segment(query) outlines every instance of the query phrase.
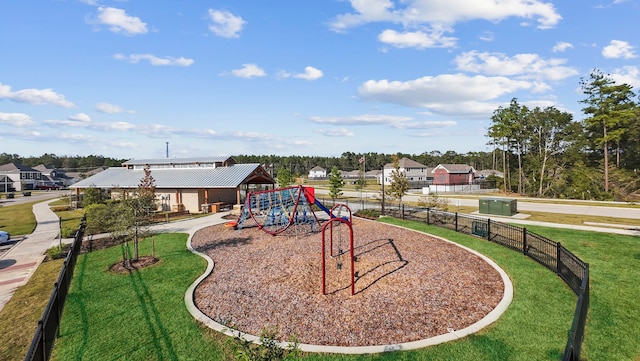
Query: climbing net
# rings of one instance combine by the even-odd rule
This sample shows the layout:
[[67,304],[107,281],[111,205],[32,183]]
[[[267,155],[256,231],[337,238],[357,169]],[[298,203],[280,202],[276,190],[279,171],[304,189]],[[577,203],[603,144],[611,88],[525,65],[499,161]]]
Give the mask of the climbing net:
[[311,208],[311,205],[304,193],[304,189],[301,185],[283,188],[254,192],[250,192],[247,196],[243,210],[237,224],[237,228],[241,229],[249,218],[253,220],[259,228],[268,233],[274,235],[290,230],[296,234],[303,233],[318,232],[320,228],[319,222]]

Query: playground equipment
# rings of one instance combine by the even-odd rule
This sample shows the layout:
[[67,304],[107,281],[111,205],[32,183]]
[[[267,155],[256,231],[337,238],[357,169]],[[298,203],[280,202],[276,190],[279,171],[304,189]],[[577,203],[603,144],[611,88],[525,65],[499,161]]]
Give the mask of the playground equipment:
[[321,224],[310,206],[315,205],[326,213],[332,218],[331,210],[315,199],[313,188],[309,188],[299,185],[289,187],[253,192],[248,193],[242,212],[236,224],[236,229],[241,229],[249,218],[253,219],[260,229],[272,235],[276,235],[285,231],[294,225],[296,232],[318,232]]
[[328,250],[329,256],[337,261],[336,265],[338,269],[342,269],[346,241],[343,228],[347,227],[349,236],[349,254],[351,277],[351,294],[354,295],[355,284],[354,247],[352,221],[352,213],[349,207],[343,204],[338,204],[329,209],[315,198],[314,189],[299,185],[289,187],[253,192],[248,193],[242,212],[238,220],[234,225],[236,229],[242,229],[249,217],[256,223],[259,229],[274,236],[284,232],[293,226],[297,234],[301,232],[308,233],[320,231],[320,222],[312,208],[313,204],[327,214],[329,219],[322,228],[322,291],[326,296],[326,263],[327,245],[326,238],[328,229],[329,245]]

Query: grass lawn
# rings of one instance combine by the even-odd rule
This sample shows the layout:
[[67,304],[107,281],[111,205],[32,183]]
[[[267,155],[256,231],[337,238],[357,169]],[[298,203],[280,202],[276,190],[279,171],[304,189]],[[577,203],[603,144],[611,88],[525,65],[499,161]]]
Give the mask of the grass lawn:
[[545,236],[561,243],[590,265],[591,289],[590,307],[582,357],[588,360],[640,360],[640,280],[640,238],[632,236],[625,236],[579,231],[569,231],[550,228],[527,226],[528,230]]
[[[120,260],[122,249],[117,247],[80,255],[63,317],[60,336],[54,349],[53,360],[83,359],[92,360],[108,359],[171,360],[217,360],[230,359],[230,347],[225,344],[226,337],[204,328],[190,316],[184,305],[184,291],[205,268],[205,261],[185,249],[186,234],[167,234],[156,237],[157,256],[162,260],[158,265],[125,275],[108,273],[109,266]],[[302,358],[311,360],[558,360],[563,353],[575,306],[576,297],[555,275],[526,257],[497,245],[464,235],[418,223],[389,220],[394,223],[400,223],[443,236],[476,249],[492,258],[508,272],[515,286],[514,302],[498,322],[481,332],[459,341],[420,350],[372,355],[347,355],[307,354]],[[141,245],[143,254],[150,254],[150,242],[146,239]]]
[[41,318],[63,263],[63,259],[42,263],[25,286],[19,288],[11,299],[0,312],[0,356],[0,360],[5,361],[24,359],[28,350],[37,327],[38,322]]
[[40,201],[35,201],[26,203],[0,207],[0,229],[9,232],[12,236],[24,235],[32,233],[36,226],[36,220],[32,209],[34,204]]

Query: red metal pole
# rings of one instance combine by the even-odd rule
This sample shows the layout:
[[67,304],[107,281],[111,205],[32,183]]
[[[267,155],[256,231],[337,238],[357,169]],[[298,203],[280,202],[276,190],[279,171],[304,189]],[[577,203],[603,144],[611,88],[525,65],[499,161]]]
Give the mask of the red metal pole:
[[355,293],[355,275],[354,254],[354,242],[353,231],[352,227],[350,223],[348,223],[350,231],[350,243],[351,265],[351,295],[353,296]]
[[326,272],[325,267],[325,231],[323,227],[322,234],[322,294],[326,296],[325,275]]

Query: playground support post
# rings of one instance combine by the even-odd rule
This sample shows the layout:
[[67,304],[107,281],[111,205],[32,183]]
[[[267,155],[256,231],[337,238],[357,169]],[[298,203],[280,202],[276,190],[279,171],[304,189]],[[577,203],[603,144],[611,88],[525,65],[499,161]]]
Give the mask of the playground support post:
[[[350,239],[350,259],[351,269],[350,267],[351,275],[351,296],[355,295],[355,270],[354,249],[354,245],[353,230],[351,222],[343,218],[332,218],[323,226],[322,231],[322,290],[322,294],[326,296],[326,251],[325,232],[327,227],[330,226],[330,237],[333,238],[333,223],[338,222],[347,224],[349,229]],[[333,244],[333,240],[331,238],[330,242],[331,246]],[[329,253],[332,254],[332,248]]]

